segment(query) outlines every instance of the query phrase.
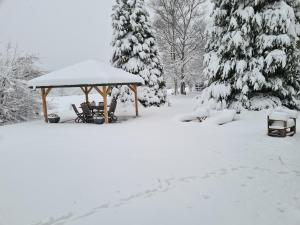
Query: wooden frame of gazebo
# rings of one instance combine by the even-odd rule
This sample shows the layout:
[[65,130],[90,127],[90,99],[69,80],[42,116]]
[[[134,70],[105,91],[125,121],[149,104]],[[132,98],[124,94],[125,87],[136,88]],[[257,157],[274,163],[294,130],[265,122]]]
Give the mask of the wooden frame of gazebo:
[[[85,100],[88,104],[89,100],[89,96],[90,92],[94,89],[102,96],[104,104],[104,113],[105,123],[108,123],[109,120],[108,115],[108,106],[107,108],[108,102],[108,95],[110,94],[112,87],[112,85],[106,86],[96,85],[98,86],[90,85],[85,85],[83,86],[70,86],[73,87],[80,87],[85,96]],[[42,108],[45,122],[47,123],[48,121],[47,99],[47,97],[51,90],[55,88],[63,88],[61,87],[36,87],[41,89],[42,104]],[[137,117],[139,116],[138,103],[138,101],[137,84],[126,84],[129,88],[134,94],[135,109],[135,113]],[[121,85],[119,84],[115,84],[114,86]]]
[[[57,72],[54,72],[29,81],[29,87],[33,89],[41,89],[42,104],[42,108],[45,122],[48,123],[47,97],[52,89],[57,88],[70,88],[79,87],[85,95],[85,100],[88,104],[89,100],[89,95],[93,89],[95,90],[102,96],[104,104],[104,115],[105,123],[109,123],[108,106],[108,97],[113,87],[127,85],[134,94],[135,108],[135,115],[138,116],[139,115],[138,104],[138,95],[137,86],[143,85],[143,80],[139,77],[126,72],[119,69],[113,68],[105,64],[90,60],[70,67]],[[92,74],[89,78],[78,74],[81,74],[81,71],[87,71],[90,69]],[[71,79],[75,77],[77,79]]]

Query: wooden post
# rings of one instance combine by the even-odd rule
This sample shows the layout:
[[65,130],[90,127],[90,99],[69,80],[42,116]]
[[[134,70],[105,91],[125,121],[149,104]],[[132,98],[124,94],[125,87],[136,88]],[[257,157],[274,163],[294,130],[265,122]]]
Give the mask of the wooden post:
[[105,123],[108,124],[109,122],[108,114],[107,103],[108,103],[107,98],[107,87],[105,86],[103,86],[102,91],[103,95],[104,107],[104,111]]
[[139,116],[138,107],[138,96],[137,89],[137,85],[128,85],[129,89],[134,93],[135,101],[135,110],[137,118]]
[[88,89],[89,88],[85,87],[84,86],[85,92],[86,103],[89,103],[89,100]]
[[139,116],[138,105],[138,99],[137,86],[135,85],[133,85],[134,92],[135,98],[135,106],[136,116],[138,117]]
[[42,99],[42,106],[44,118],[45,122],[48,123],[48,118],[47,107],[46,98],[47,94],[46,96],[46,92],[45,88],[43,88],[41,89]]
[[107,105],[108,103],[107,98],[109,90],[108,87],[104,86],[103,85],[102,90],[95,86],[94,85],[94,89],[97,90],[98,93],[103,97],[104,107],[104,113],[105,123],[108,124],[109,122],[108,112]]
[[88,88],[86,87],[80,87],[83,92],[85,96],[85,100],[87,104],[89,101],[88,93],[89,95]]

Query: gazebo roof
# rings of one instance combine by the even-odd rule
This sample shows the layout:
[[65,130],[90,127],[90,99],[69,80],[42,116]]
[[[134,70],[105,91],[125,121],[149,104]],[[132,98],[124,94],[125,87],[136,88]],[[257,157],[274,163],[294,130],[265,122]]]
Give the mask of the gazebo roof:
[[88,60],[83,62],[76,64],[60,70],[53,72],[47,74],[29,81],[28,86],[32,88],[55,87],[71,87],[94,86],[99,86],[122,85],[127,85],[132,84],[139,85],[143,85],[144,83],[143,79],[140,77],[116,68],[104,63],[92,60]]

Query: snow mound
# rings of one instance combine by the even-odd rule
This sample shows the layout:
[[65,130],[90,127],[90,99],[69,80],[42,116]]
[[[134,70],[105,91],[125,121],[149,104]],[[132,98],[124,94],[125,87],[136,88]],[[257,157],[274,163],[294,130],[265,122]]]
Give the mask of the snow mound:
[[210,113],[209,110],[210,109],[204,108],[198,108],[197,110],[191,113],[184,114],[177,117],[177,121],[178,120],[182,122],[189,122],[195,120],[199,120],[199,118],[201,118],[208,117]]
[[189,122],[197,120],[199,121],[204,118],[205,119],[210,120],[213,124],[222,125],[230,122],[234,120],[237,114],[235,110],[230,109],[226,109],[218,111],[216,110],[210,109],[206,107],[202,107],[204,108],[199,108],[195,111],[191,113],[185,114],[182,115],[177,117],[177,121],[178,120],[182,122]]
[[218,111],[216,114],[214,119],[214,123],[218,125],[223,125],[227,123],[231,122],[235,119],[236,115],[236,111],[234,110],[224,109],[226,110]]

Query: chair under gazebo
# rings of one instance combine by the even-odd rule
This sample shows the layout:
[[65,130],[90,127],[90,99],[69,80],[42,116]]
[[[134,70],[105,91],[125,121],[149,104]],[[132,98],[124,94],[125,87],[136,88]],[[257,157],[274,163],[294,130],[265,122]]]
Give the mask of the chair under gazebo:
[[85,96],[85,101],[89,103],[89,95],[94,88],[103,98],[104,106],[104,115],[105,123],[109,123],[108,114],[108,96],[113,86],[127,85],[134,94],[135,104],[135,112],[137,117],[139,115],[138,106],[138,98],[137,87],[145,84],[142,78],[111,66],[94,60],[88,60],[60,70],[53,72],[44,75],[29,81],[28,86],[32,89],[41,89],[41,92],[44,118],[45,122],[48,122],[47,97],[51,90],[57,88],[72,88],[77,87],[81,89]]

